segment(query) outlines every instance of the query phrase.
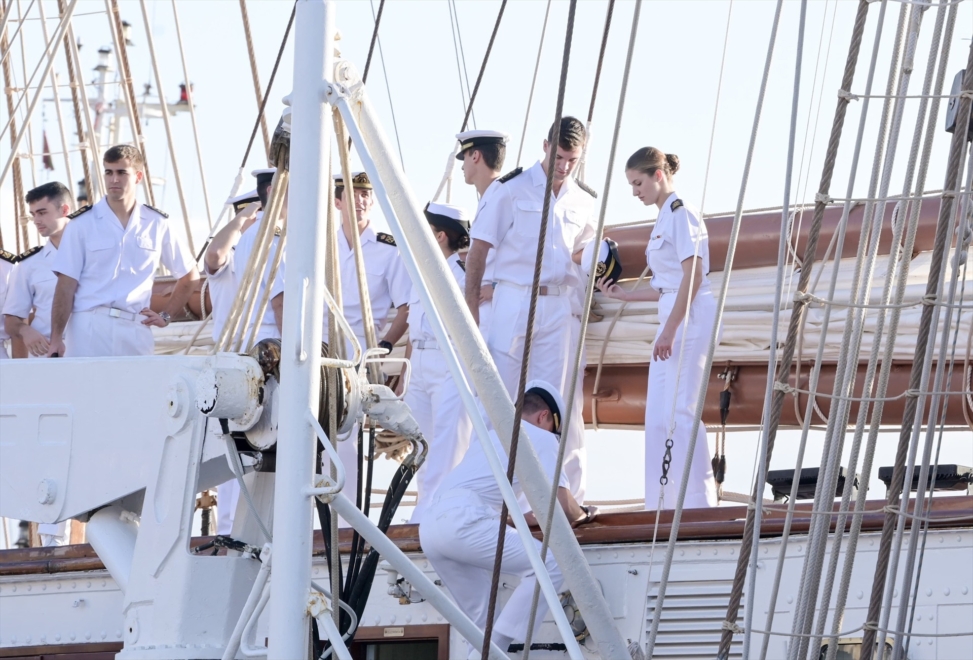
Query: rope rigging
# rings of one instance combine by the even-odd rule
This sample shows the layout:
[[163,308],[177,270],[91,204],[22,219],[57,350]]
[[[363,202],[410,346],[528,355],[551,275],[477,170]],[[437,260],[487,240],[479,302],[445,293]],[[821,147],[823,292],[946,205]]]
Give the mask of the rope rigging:
[[507,4],[507,0],[502,0],[501,4],[484,56],[466,111],[460,132],[466,131],[472,111],[482,80],[502,19]]
[[[253,86],[257,105],[260,109],[259,120],[267,159],[270,160],[270,137],[265,116],[263,110],[266,100],[266,95],[262,95],[256,58],[252,38],[246,0],[239,0],[240,9],[247,51],[251,70]],[[249,154],[249,145],[247,151]]]
[[528,122],[531,111],[543,48],[550,12],[551,4],[551,0],[548,0],[545,12],[532,79],[519,145],[516,166],[520,167]]
[[[593,250],[592,254],[581,317],[581,325],[574,355],[563,426],[561,433],[563,439],[558,445],[558,453],[552,478],[552,486],[542,538],[541,561],[546,559],[557,499],[557,493],[571,421],[574,415],[575,394],[584,350],[584,343],[596,281],[598,250]],[[603,237],[607,208],[623,115],[641,10],[641,0],[637,0],[633,11],[632,24],[616,115],[599,217],[593,240],[595,245],[600,245]],[[534,589],[524,648],[524,660],[528,658],[533,634],[535,613],[539,603],[540,586],[537,582]],[[605,33],[606,38],[614,4],[611,0]],[[522,376],[526,371],[526,360]]]
[[384,59],[384,55],[380,40],[378,37],[378,23],[373,1],[370,0],[371,11],[376,22],[374,34],[376,39],[380,59],[382,63],[383,75],[387,96],[389,100],[390,112],[393,125],[393,129],[396,139],[396,143],[399,154],[400,163],[403,170],[405,169],[404,162],[404,155],[401,146],[393,102],[388,77],[388,71]]
[[[559,144],[564,101],[577,5],[577,0],[571,0],[569,9],[554,122],[547,165],[547,173],[531,290],[523,352],[511,436],[507,470],[507,482],[513,483],[522,420],[524,400],[537,301],[540,290],[540,279],[551,205],[556,158]],[[501,508],[497,545],[492,576],[483,644],[481,652],[482,657],[489,658],[490,642],[492,635],[505,537],[508,508],[505,500]],[[507,0],[504,0],[490,43],[492,45]],[[477,82],[478,87],[490,50],[489,46]],[[471,98],[468,115],[474,99]]]

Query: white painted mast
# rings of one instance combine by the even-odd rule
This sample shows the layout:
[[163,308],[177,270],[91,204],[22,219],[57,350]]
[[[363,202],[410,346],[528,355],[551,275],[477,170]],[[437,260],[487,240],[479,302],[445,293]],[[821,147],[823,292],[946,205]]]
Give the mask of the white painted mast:
[[292,142],[288,227],[290,235],[301,238],[289,244],[282,341],[280,407],[273,530],[274,542],[274,570],[271,593],[268,660],[292,660],[306,657],[308,646],[308,604],[311,576],[312,532],[312,502],[304,490],[312,484],[315,460],[315,434],[309,423],[309,408],[316,417],[320,377],[320,355],[324,297],[318,294],[324,285],[326,232],[324,220],[329,190],[328,172],[331,144],[331,116],[324,101],[325,81],[333,70],[334,3],[321,0],[299,0],[296,6],[294,54],[294,83],[291,98],[293,134],[301,136]]

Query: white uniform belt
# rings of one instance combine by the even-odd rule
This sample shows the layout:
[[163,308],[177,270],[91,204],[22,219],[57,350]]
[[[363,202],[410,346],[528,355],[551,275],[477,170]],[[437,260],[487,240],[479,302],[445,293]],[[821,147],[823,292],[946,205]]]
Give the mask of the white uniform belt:
[[[568,286],[562,286],[540,285],[538,293],[542,296],[556,296],[567,295],[570,289]],[[511,287],[522,290],[530,290],[531,286],[517,284],[512,282],[504,281],[498,281],[497,286]]]
[[103,315],[115,318],[119,318],[130,321],[136,321],[139,315],[134,313],[109,306],[98,306],[86,311]]
[[674,294],[678,292],[678,288],[661,288],[663,289],[659,289],[660,294]]
[[438,350],[438,344],[436,340],[413,340],[412,343],[414,349],[419,350]]

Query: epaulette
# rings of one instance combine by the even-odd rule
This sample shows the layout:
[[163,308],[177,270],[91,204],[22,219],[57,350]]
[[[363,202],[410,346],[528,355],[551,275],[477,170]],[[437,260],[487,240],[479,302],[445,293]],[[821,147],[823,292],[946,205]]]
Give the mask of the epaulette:
[[674,212],[685,205],[682,200],[677,198],[672,202],[669,209]]
[[74,219],[83,214],[89,211],[92,207],[89,205],[85,205],[80,208],[74,212],[66,216],[71,219]]
[[518,167],[499,178],[501,184],[505,183],[511,180],[522,173],[524,171],[522,167]]
[[378,242],[393,246],[397,245],[395,240],[392,235],[380,232],[377,232],[376,235]]
[[151,209],[165,218],[169,218],[169,215],[163,211],[152,206],[147,204],[144,204],[145,207]]
[[21,262],[33,256],[43,250],[43,246],[38,245],[22,253],[16,257],[16,262]]
[[577,186],[590,195],[594,198],[598,198],[598,193],[593,189],[583,182],[579,180],[576,180]]
[[16,264],[19,259],[18,255],[12,253],[2,249],[0,249],[0,259],[7,262],[11,264]]
[[464,260],[460,259],[457,262],[460,268],[465,272],[466,270],[466,264]]

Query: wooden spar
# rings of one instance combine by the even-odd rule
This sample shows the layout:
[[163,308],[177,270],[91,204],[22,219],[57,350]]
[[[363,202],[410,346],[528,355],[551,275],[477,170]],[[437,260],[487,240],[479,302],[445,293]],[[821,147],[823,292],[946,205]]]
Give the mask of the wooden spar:
[[[649,364],[627,364],[623,365],[606,365],[603,369],[597,405],[597,425],[642,427],[644,422]],[[727,426],[756,426],[760,425],[766,381],[766,363],[730,363],[731,371],[735,370],[735,378],[731,384],[731,401]],[[893,362],[887,393],[887,397],[900,397],[885,403],[883,411],[883,424],[897,424],[901,421],[906,399],[900,396],[908,389],[911,362]],[[947,381],[949,391],[958,393],[947,396],[946,426],[966,425],[963,414],[965,399],[959,392],[969,391],[973,385],[968,378],[964,378],[962,361],[958,359]],[[703,422],[711,428],[720,424],[719,398],[725,382],[720,378],[727,364],[714,365],[709,382]],[[832,407],[828,397],[832,391],[836,364],[822,364],[818,387],[817,406],[827,416]],[[797,408],[803,416],[807,407],[807,394],[788,394],[781,421],[784,426],[800,426],[793,398],[798,395]],[[586,370],[584,418],[586,424],[592,424],[592,389],[594,382],[594,366]],[[805,363],[798,384],[791,375],[790,385],[804,390],[808,388],[810,368]],[[855,395],[860,398],[866,365],[859,363]],[[851,420],[855,418],[858,408],[858,402],[852,404]],[[812,424],[825,424],[816,412]]]

